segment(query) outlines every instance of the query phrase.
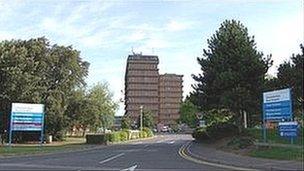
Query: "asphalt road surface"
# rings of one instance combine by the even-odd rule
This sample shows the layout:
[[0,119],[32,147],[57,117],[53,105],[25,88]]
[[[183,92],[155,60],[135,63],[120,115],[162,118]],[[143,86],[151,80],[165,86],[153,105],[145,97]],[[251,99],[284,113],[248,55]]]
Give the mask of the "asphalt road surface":
[[192,140],[191,135],[160,135],[155,138],[147,140],[143,140],[125,144],[106,146],[98,146],[93,149],[89,149],[81,151],[68,152],[18,157],[0,158],[0,170],[119,170],[123,171],[142,170],[161,170],[168,171],[166,170],[179,171],[220,170],[228,170],[208,165],[200,164],[187,160],[180,156],[179,151],[182,146]]

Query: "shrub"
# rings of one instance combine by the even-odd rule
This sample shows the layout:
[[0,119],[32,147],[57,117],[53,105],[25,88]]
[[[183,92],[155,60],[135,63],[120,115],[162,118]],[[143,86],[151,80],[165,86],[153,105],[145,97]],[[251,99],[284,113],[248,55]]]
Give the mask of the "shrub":
[[130,134],[130,139],[138,139],[139,137],[139,131],[131,131]]
[[248,148],[246,147],[250,146],[254,144],[254,138],[250,137],[235,137],[226,145],[231,146],[238,149],[240,148],[241,149]]
[[219,122],[221,123],[214,124],[206,128],[207,133],[211,138],[216,140],[217,139],[221,139],[221,138],[234,136],[238,134],[238,127],[235,125],[231,123],[227,122]]
[[119,131],[120,136],[120,140],[123,141],[127,141],[128,139],[128,132],[124,131]]
[[196,128],[192,134],[193,138],[194,138],[199,141],[213,139],[211,140],[216,140],[227,137],[234,136],[238,134],[238,127],[235,125],[228,122],[219,122],[221,123],[214,124],[209,126],[205,128]]
[[109,134],[87,134],[86,137],[86,143],[89,144],[106,144],[107,142],[108,140],[109,142],[109,136],[110,138]]
[[198,141],[209,140],[210,138],[208,134],[207,133],[206,129],[204,128],[197,128],[197,130],[196,128],[192,134],[192,137],[196,139]]
[[153,135],[153,131],[149,128],[145,127],[144,126],[143,131],[147,133],[147,137],[152,137]]
[[144,131],[140,131],[140,132],[139,136],[140,134],[140,138],[146,138],[147,137],[147,133]]
[[130,140],[131,138],[131,131],[128,129],[122,129],[122,131],[126,133],[127,137],[127,140]]
[[120,132],[113,132],[109,134],[111,135],[110,136],[109,141],[112,142],[119,142],[121,140],[120,136]]

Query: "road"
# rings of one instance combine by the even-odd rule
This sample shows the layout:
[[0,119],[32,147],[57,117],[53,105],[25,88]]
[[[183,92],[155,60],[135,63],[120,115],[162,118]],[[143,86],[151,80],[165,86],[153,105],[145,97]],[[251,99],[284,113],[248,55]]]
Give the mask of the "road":
[[179,151],[182,146],[192,140],[191,135],[160,135],[155,138],[147,140],[142,140],[125,144],[105,146],[99,146],[95,148],[81,151],[67,152],[49,154],[18,157],[2,158],[0,160],[0,170],[123,170],[131,170],[155,170],[159,171],[163,170],[182,171],[215,170],[228,170],[208,165],[200,164],[187,160],[180,155]]

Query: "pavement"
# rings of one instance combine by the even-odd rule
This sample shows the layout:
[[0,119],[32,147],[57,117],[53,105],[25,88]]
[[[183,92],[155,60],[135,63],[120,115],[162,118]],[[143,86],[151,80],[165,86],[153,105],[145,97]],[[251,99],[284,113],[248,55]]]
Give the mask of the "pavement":
[[187,153],[195,158],[208,162],[215,163],[217,163],[223,166],[227,165],[228,166],[236,167],[237,168],[233,170],[241,170],[246,168],[250,170],[250,169],[257,170],[304,170],[303,163],[304,162],[297,161],[277,160],[257,158],[235,154],[218,150],[215,149],[205,144],[198,143],[193,141],[193,142],[188,143],[187,148],[186,146],[187,152]]
[[[191,135],[185,135],[181,134],[177,135],[170,134],[166,135],[159,135],[152,139],[140,140],[122,144],[117,144],[106,146],[95,146],[95,147],[83,150],[63,152],[58,152],[51,154],[33,155],[29,156],[1,157],[0,160],[0,170],[111,170],[130,171],[145,170],[150,171],[154,170],[159,171],[193,171],[244,170],[254,170],[258,168],[262,170],[267,170],[259,166],[264,166],[268,169],[267,162],[270,160],[260,159],[260,163],[257,162],[257,167],[246,158],[243,156],[233,156],[219,151],[194,143]],[[247,163],[251,163],[253,165],[248,165]]]

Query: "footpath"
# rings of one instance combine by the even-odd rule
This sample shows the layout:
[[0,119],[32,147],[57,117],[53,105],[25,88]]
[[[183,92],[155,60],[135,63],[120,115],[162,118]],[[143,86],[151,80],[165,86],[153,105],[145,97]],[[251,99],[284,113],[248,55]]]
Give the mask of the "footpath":
[[224,165],[233,166],[241,168],[246,168],[254,170],[304,170],[303,163],[303,161],[294,161],[280,160],[266,159],[250,157],[231,153],[218,150],[213,147],[193,141],[193,142],[189,143],[187,147],[186,148],[186,153],[192,157],[201,160],[212,163],[216,163],[220,165]]

